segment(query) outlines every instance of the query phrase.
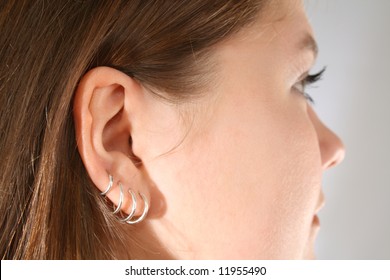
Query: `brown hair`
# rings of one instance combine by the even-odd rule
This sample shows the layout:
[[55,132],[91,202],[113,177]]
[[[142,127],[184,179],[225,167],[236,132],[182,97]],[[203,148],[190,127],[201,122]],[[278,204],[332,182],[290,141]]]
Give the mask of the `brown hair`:
[[165,92],[171,101],[185,100],[210,82],[211,73],[203,70],[212,62],[212,47],[254,21],[263,5],[264,0],[184,0],[174,1],[152,0],[112,1],[87,0],[83,1],[3,1],[0,5],[0,211],[0,252],[2,259],[83,259],[138,258],[131,252],[119,252],[117,244],[135,229],[128,225],[125,229],[107,211],[104,202],[88,177],[77,150],[72,113],[73,94],[81,77],[89,70],[97,66],[108,66],[121,70],[149,88]]

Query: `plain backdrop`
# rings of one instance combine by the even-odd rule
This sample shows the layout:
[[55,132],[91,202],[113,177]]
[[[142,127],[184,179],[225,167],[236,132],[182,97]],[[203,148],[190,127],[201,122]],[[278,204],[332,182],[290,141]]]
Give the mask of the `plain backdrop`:
[[334,169],[325,172],[323,183],[327,206],[320,212],[321,228],[316,245],[317,259],[390,259],[390,88],[390,0],[307,0],[305,3],[308,16],[316,35],[320,51],[314,71],[327,65],[327,70],[323,79],[316,88],[307,89],[317,103],[314,107],[322,120],[343,139],[346,149],[346,157],[343,163]]

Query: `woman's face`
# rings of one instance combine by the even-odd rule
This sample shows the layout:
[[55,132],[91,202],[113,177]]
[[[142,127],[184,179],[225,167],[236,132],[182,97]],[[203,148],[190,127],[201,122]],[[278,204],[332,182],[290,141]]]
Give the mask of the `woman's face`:
[[[300,1],[281,1],[269,8],[268,18],[263,18],[251,28],[218,46],[216,52],[219,67],[217,71],[218,79],[205,98],[188,104],[173,106],[150,99],[150,111],[145,111],[146,134],[138,146],[134,146],[134,152],[143,159],[143,166],[159,191],[151,193],[152,208],[147,223],[171,255],[176,258],[217,259],[283,259],[312,258],[314,242],[319,226],[316,215],[324,201],[321,189],[321,180],[323,171],[341,161],[344,155],[343,145],[339,138],[320,122],[312,108],[299,90],[300,81],[314,64],[316,54],[312,38],[313,34]],[[164,212],[159,214],[157,208],[160,198],[165,202]]]

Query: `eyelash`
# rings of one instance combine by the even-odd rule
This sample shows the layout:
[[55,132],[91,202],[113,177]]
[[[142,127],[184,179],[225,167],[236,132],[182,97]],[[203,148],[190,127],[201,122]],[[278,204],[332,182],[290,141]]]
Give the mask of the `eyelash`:
[[317,73],[312,75],[308,75],[302,80],[297,83],[297,84],[301,84],[303,90],[301,90],[295,87],[295,89],[299,91],[305,98],[307,100],[312,104],[314,104],[315,103],[313,98],[309,94],[305,92],[305,88],[309,85],[313,85],[314,84],[323,78],[323,75],[326,69],[326,67],[325,67]]

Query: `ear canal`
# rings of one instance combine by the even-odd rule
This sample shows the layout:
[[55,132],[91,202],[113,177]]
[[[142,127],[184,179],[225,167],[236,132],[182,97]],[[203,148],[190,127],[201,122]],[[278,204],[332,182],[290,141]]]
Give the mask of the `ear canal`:
[[132,161],[134,165],[139,166],[142,164],[142,160],[134,154],[133,149],[133,142],[131,136],[129,138],[129,147],[130,147],[129,151],[129,155],[128,155],[129,157]]

